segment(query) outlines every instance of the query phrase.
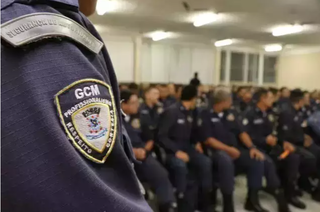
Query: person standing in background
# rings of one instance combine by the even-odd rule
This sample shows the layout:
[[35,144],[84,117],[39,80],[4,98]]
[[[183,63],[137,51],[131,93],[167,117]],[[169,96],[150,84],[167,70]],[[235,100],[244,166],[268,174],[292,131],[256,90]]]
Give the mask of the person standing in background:
[[191,78],[190,85],[196,86],[194,87],[198,87],[201,83],[199,79],[198,78],[198,72],[196,72],[194,73],[194,77],[192,80]]

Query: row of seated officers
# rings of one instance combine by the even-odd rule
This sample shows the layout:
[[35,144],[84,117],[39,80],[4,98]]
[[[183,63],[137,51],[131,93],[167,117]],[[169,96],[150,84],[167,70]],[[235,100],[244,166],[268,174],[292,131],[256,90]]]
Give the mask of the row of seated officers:
[[[133,151],[136,158],[135,170],[138,178],[142,183],[147,183],[156,194],[158,202],[158,210],[162,212],[181,211],[185,212],[199,210],[204,212],[215,211],[216,197],[216,192],[219,188],[223,197],[223,212],[235,212],[233,196],[235,174],[246,174],[248,191],[244,207],[247,211],[262,212],[267,212],[260,203],[258,192],[263,190],[273,196],[277,203],[279,212],[290,212],[289,204],[301,209],[308,208],[299,198],[303,191],[309,192],[315,201],[320,201],[320,183],[313,185],[314,180],[320,179],[320,148],[314,141],[315,137],[307,134],[306,126],[307,118],[301,111],[305,108],[304,93],[298,89],[292,91],[285,110],[277,111],[278,107],[274,93],[270,90],[262,88],[255,92],[253,101],[241,112],[232,104],[232,94],[227,87],[217,87],[214,92],[207,95],[206,102],[210,102],[206,107],[196,106],[200,99],[197,88],[189,84],[183,88],[179,99],[164,107],[159,98],[159,89],[155,87],[149,87],[144,94],[144,101],[141,105],[137,94],[129,90],[121,90],[122,109],[125,114],[123,121],[133,147]],[[267,186],[263,188],[263,178],[266,178]]]

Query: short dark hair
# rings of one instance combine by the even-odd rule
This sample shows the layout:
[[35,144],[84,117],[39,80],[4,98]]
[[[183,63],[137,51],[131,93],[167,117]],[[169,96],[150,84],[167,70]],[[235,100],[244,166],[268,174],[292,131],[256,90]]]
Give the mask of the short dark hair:
[[238,94],[241,90],[246,89],[248,89],[244,86],[241,86],[237,88],[237,92]]
[[280,92],[281,92],[286,89],[289,89],[286,87],[282,87],[280,88]]
[[153,89],[159,90],[158,89],[158,88],[154,86],[149,86],[149,87],[145,89],[145,93],[146,93],[152,90]]
[[267,92],[271,92],[271,91],[264,88],[260,88],[255,94],[255,97],[257,101],[260,101],[261,97],[265,96],[269,93]]
[[300,89],[295,89],[291,91],[290,98],[291,102],[296,103],[297,103],[301,100],[303,99],[304,95],[303,91]]
[[278,89],[273,87],[270,87],[269,90],[274,94],[272,95],[276,95],[278,93]]
[[307,91],[303,91],[304,96],[305,94],[309,94],[309,92]]
[[196,72],[195,71],[194,76],[198,76],[198,72]]
[[123,92],[122,90],[120,94],[121,100],[122,101],[125,103],[126,103],[130,100],[131,96],[135,95],[137,94],[135,94],[129,90],[123,90]]
[[128,86],[129,89],[131,90],[135,90],[139,89],[139,86],[135,83],[130,83]]
[[197,88],[195,86],[191,85],[188,85],[184,87],[181,94],[181,100],[184,101],[188,101],[192,100],[192,99],[197,97]]

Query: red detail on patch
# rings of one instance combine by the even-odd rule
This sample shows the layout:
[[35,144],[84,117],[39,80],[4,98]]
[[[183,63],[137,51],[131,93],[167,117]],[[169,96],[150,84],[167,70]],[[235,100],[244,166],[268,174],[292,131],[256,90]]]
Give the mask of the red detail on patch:
[[90,127],[90,125],[87,126]]
[[93,131],[90,131],[90,133],[93,133]]
[[96,134],[98,131],[95,131]]

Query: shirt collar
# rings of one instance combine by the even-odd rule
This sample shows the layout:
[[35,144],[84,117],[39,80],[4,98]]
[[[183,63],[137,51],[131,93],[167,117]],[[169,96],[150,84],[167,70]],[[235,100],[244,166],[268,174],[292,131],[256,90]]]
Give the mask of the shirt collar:
[[1,0],[1,9],[2,9],[16,2],[25,4],[42,3],[47,4],[51,2],[55,3],[59,3],[71,6],[78,8],[79,8],[79,5],[78,0]]

